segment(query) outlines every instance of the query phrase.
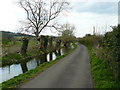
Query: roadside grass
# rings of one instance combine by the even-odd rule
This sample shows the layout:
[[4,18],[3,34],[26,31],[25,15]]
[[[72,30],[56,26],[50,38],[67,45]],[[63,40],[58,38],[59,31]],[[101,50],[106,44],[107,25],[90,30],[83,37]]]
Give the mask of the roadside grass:
[[90,54],[90,58],[91,68],[93,80],[95,85],[94,88],[120,88],[117,84],[117,82],[116,82],[114,77],[107,64],[105,61],[106,60],[102,60],[95,56],[95,54],[93,52],[93,48],[89,46],[87,46]]
[[67,53],[58,57],[54,60],[49,62],[46,62],[37,67],[36,68],[26,72],[26,73],[21,74],[18,76],[16,76],[13,78],[0,84],[0,89],[5,90],[8,88],[15,88],[19,87],[20,84],[28,81],[32,78],[36,76],[48,68],[54,64],[59,60],[63,58],[74,51],[77,47],[77,45],[75,44],[73,44],[74,48]]

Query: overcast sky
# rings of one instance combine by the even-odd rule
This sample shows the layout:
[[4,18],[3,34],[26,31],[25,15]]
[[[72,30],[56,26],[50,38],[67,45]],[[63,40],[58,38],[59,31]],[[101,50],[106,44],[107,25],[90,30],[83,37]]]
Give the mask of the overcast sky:
[[[120,0],[67,0],[71,2],[71,4],[72,8],[68,14],[64,16],[60,16],[59,20],[57,20],[61,23],[65,23],[68,22],[75,25],[76,29],[75,34],[77,37],[81,37],[88,33],[92,34],[93,32],[93,26],[95,26],[98,33],[103,34],[101,33],[105,33],[105,31],[109,31],[111,30],[110,26],[112,26],[117,25],[118,21],[118,1]],[[0,30],[16,32],[16,30],[18,30],[22,26],[20,22],[21,21],[25,19],[26,15],[24,11],[16,2],[18,0],[1,0],[0,3]],[[42,34],[49,35],[57,35],[57,32],[55,31],[52,32],[47,30],[45,31],[43,31]]]

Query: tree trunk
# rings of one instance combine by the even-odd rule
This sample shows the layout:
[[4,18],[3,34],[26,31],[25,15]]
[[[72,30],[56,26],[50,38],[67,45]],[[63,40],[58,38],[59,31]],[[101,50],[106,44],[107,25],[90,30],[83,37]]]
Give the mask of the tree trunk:
[[21,54],[26,54],[28,46],[29,41],[28,40],[27,38],[23,38],[23,42],[21,50]]

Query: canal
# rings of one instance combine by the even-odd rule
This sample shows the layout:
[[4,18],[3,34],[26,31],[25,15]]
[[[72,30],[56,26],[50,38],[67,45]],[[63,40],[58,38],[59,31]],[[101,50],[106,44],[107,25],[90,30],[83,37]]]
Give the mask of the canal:
[[73,49],[72,43],[68,48],[63,48],[50,53],[37,56],[32,59],[28,61],[22,62],[18,64],[14,64],[5,66],[4,67],[0,67],[0,83],[1,83],[10,79],[14,77],[19,75],[20,74],[24,73],[32,69],[33,69],[42,64],[45,62],[48,62],[54,60],[59,56],[63,55],[68,52],[72,49]]

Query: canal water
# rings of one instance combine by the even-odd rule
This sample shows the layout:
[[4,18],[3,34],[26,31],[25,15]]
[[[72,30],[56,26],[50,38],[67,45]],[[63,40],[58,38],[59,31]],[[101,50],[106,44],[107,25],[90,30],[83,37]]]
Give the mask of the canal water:
[[45,62],[48,62],[52,60],[55,60],[58,56],[63,55],[73,48],[72,44],[71,46],[70,44],[69,48],[63,48],[59,50],[54,51],[54,52],[42,55],[35,57],[32,59],[26,62],[22,62],[18,64],[14,64],[5,66],[4,67],[0,67],[0,83],[1,83],[14,77],[19,75],[20,74],[24,73],[30,70],[35,68]]

